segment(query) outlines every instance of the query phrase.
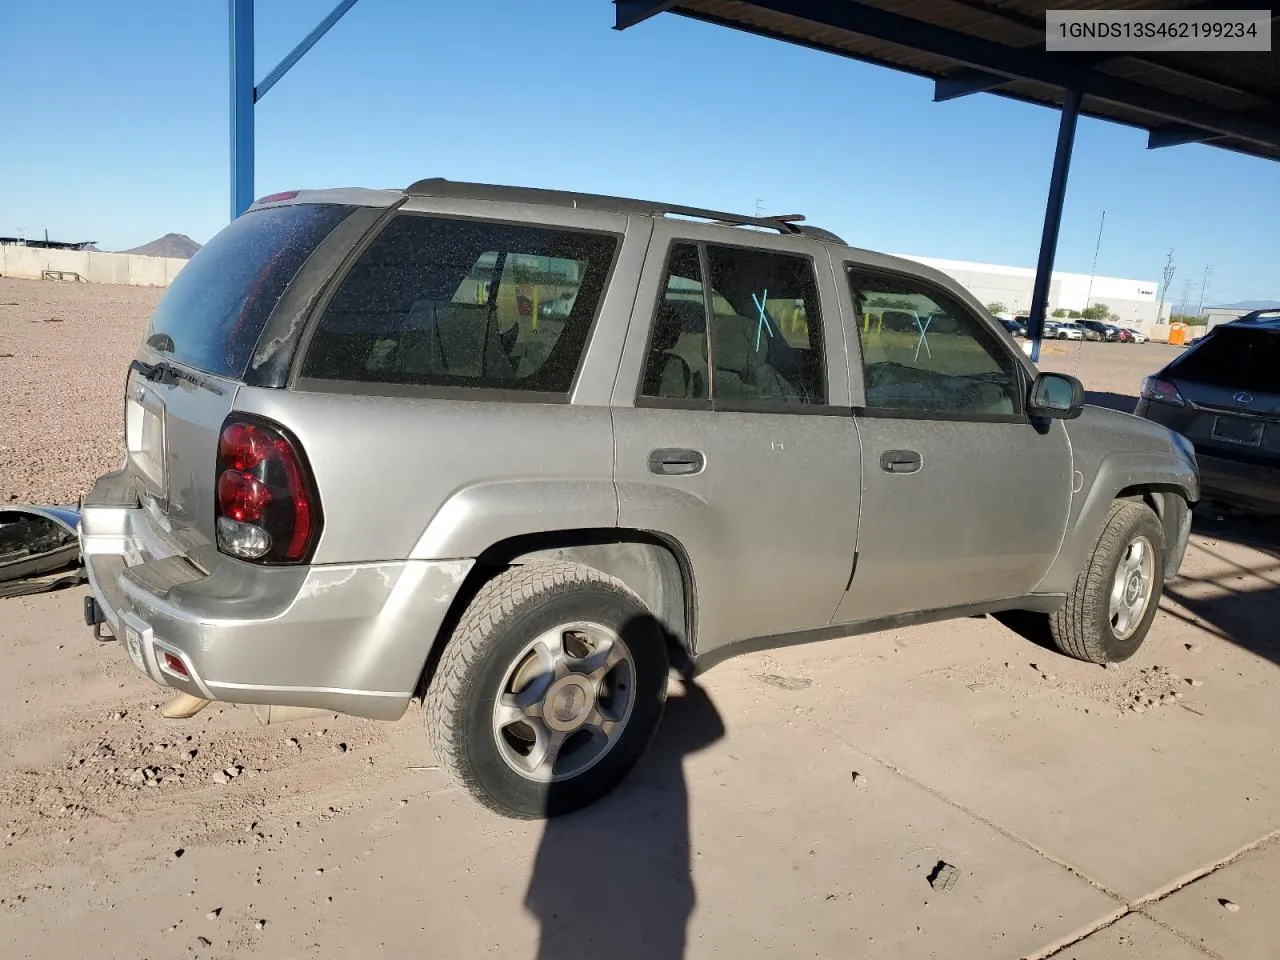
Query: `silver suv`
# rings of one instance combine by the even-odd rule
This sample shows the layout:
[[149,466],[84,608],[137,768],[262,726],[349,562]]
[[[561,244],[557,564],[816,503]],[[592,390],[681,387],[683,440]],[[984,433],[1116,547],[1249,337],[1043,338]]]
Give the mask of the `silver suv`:
[[91,589],[85,620],[120,640],[138,670],[197,699],[327,710],[395,721],[418,696],[441,764],[475,799],[508,816],[543,817],[582,807],[615,787],[644,751],[661,719],[670,667],[691,673],[737,652],[990,612],[1026,610],[1043,619],[1063,653],[1094,662],[1122,660],[1138,649],[1183,555],[1199,484],[1191,446],[1164,426],[1083,404],[1078,380],[1039,371],[972,295],[939,271],[859,249],[794,218],[754,218],[640,201],[430,179],[400,191],[297,191],[265,197],[213,239],[180,273],[153,315],[125,387],[126,458],[120,470],[102,477],[82,505],[81,542]]

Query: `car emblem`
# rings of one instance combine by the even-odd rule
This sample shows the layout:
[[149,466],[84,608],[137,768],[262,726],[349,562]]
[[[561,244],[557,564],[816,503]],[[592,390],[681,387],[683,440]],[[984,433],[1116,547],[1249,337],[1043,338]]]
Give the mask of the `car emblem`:
[[1253,397],[1249,392],[1241,391],[1235,394],[1233,398],[1235,402],[1244,405],[1252,403]]

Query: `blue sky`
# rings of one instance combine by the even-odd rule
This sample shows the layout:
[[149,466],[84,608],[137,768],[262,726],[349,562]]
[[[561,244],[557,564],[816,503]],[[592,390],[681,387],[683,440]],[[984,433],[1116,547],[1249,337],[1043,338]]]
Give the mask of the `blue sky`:
[[[1058,112],[983,95],[935,105],[930,83],[906,75],[667,15],[618,34],[609,0],[474,0],[464,3],[359,0],[354,9],[258,104],[256,195],[302,186],[400,186],[431,175],[630,195],[737,211],[802,212],[855,245],[894,252],[1032,266],[1036,259]],[[95,240],[108,250],[133,246],[172,230],[205,242],[228,218],[227,12],[224,0],[98,2],[91,0],[0,1],[0,85],[7,93],[0,167],[0,234]],[[1158,280],[1168,249],[1175,249],[1174,299],[1192,279],[1195,303],[1206,264],[1212,264],[1209,302],[1280,297],[1271,227],[1280,208],[1280,165],[1197,145],[1147,152],[1142,132],[1087,119],[1080,122],[1057,263],[1057,269],[1089,273],[1101,215],[1107,212],[1098,273]],[[256,43],[259,80],[330,9],[335,0],[258,0]]]

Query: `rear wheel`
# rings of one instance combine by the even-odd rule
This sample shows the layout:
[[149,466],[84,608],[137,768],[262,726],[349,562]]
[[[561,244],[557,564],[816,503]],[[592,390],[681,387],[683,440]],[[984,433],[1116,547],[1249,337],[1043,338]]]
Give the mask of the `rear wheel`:
[[651,741],[665,704],[668,663],[664,632],[639,599],[621,582],[584,565],[537,561],[505,571],[483,587],[467,609],[443,654],[424,702],[427,730],[440,763],[475,800],[504,815],[527,819],[555,816],[586,806],[610,791],[625,777]]
[[1156,614],[1162,590],[1165,546],[1162,527],[1155,513],[1144,503],[1118,500],[1111,508],[1098,541],[1062,608],[1050,616],[1050,629],[1054,643],[1062,652],[1079,659],[1096,663],[1124,661],[1136,653],[1145,638]]

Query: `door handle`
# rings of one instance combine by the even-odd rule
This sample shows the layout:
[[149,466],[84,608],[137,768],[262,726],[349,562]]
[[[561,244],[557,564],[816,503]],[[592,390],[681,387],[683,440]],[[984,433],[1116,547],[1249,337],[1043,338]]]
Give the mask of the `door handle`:
[[649,454],[648,463],[650,472],[661,475],[692,475],[701,472],[705,465],[705,458],[701,452],[690,449],[674,449],[669,448],[654,450]]
[[890,473],[913,473],[921,469],[922,459],[918,452],[909,450],[890,450],[882,453],[880,460],[881,469]]

